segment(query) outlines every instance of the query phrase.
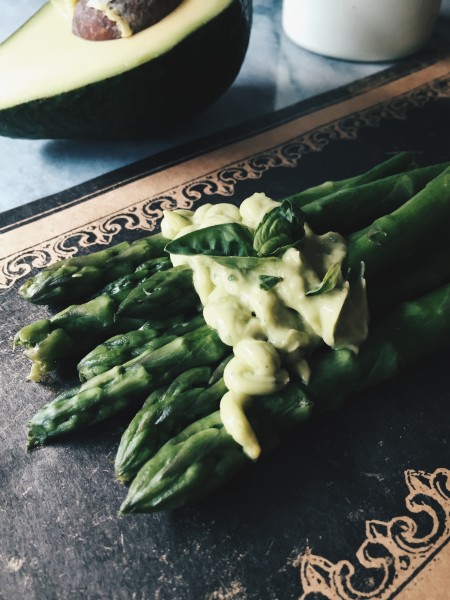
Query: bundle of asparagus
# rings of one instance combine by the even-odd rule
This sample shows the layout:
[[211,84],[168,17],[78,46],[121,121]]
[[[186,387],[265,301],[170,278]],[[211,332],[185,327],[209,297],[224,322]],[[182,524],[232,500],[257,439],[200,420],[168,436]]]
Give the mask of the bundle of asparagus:
[[[70,259],[39,273],[21,288],[21,295],[32,302],[55,304],[84,299],[84,304],[71,306],[51,318],[23,327],[14,342],[27,348],[26,354],[33,362],[31,378],[37,380],[54,367],[62,356],[89,351],[78,366],[82,386],[65,392],[39,410],[29,424],[29,448],[44,444],[53,438],[103,420],[136,403],[138,411],[120,441],[115,466],[117,479],[131,484],[121,512],[141,512],[178,507],[216,488],[251,461],[224,427],[218,407],[226,389],[222,375],[232,351],[202,318],[189,267],[172,267],[165,249],[168,240],[155,236],[128,246],[121,245],[78,259]],[[286,199],[316,231],[338,230],[346,235],[347,246],[346,269],[356,274],[364,262],[367,275],[369,308],[373,317],[368,338],[358,354],[348,349],[315,351],[311,360],[311,379],[307,384],[296,378],[278,392],[258,397],[249,410],[249,418],[264,448],[270,448],[284,430],[338,405],[348,397],[368,387],[395,376],[403,367],[449,345],[450,321],[450,265],[448,244],[440,242],[450,222],[450,169],[448,163],[417,169],[410,154],[402,153],[359,176],[310,188]],[[139,259],[129,258],[137,247]]]

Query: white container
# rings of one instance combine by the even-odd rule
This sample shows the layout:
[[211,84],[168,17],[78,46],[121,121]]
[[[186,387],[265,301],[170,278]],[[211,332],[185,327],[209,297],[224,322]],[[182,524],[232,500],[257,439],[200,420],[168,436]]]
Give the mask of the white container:
[[282,23],[286,33],[294,42],[308,50],[331,57],[361,61],[387,61],[410,55],[422,48],[432,33],[442,0],[283,0]]

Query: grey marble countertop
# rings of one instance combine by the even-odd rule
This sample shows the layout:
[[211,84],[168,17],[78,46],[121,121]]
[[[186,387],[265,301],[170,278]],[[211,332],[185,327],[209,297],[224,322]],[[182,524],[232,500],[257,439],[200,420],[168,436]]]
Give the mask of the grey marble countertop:
[[[372,74],[389,66],[385,63],[362,63],[334,60],[310,53],[298,47],[283,34],[281,24],[281,0],[254,0],[254,19],[249,50],[239,76],[225,95],[206,111],[179,129],[176,133],[147,140],[106,142],[61,140],[21,140],[0,138],[0,212],[10,209],[62,190],[171,147],[250,120]],[[0,40],[4,39],[43,4],[43,0],[17,0],[2,7],[2,18],[0,22]],[[450,0],[444,0],[436,34],[450,39]]]

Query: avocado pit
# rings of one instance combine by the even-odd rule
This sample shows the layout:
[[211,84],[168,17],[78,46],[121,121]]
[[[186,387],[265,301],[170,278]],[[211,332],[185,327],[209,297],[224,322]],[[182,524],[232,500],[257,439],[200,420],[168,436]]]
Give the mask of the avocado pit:
[[75,5],[73,14],[72,25],[72,32],[79,37],[91,41],[101,41],[117,39],[124,37],[128,37],[153,25],[160,21],[173,11],[183,0],[111,0],[107,1],[101,0],[78,0]]

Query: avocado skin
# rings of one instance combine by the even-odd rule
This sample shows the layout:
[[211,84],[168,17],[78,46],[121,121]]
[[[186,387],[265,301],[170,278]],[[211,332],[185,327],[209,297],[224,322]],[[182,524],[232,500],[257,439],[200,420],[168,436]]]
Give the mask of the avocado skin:
[[209,22],[192,33],[168,52],[138,67],[116,76],[54,96],[35,100],[8,108],[0,111],[0,135],[15,138],[43,139],[84,138],[98,139],[143,138],[172,128],[204,110],[225,92],[237,76],[247,51],[252,19],[252,0],[234,0],[231,5]]

